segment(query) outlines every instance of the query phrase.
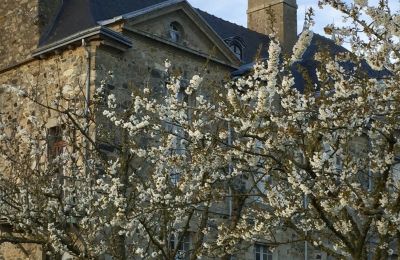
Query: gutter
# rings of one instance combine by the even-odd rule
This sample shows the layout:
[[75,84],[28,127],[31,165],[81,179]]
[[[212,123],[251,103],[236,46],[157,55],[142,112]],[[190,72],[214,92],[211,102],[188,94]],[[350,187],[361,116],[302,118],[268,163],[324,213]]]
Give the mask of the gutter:
[[37,49],[33,52],[32,57],[36,58],[42,55],[73,43],[79,42],[89,37],[98,35],[102,35],[112,39],[130,48],[133,46],[131,40],[121,34],[110,29],[106,27],[100,26],[95,26],[97,27],[90,28],[79,32],[72,35],[50,44],[44,46]]
[[[228,188],[228,197],[229,195],[228,201],[229,219],[232,219],[233,208],[233,204],[232,189],[230,185]],[[230,122],[228,122],[228,145],[231,146],[232,146],[233,142],[232,133],[233,129],[232,128]],[[232,161],[230,161],[228,167],[228,172],[229,176],[231,176],[233,172],[233,165]]]

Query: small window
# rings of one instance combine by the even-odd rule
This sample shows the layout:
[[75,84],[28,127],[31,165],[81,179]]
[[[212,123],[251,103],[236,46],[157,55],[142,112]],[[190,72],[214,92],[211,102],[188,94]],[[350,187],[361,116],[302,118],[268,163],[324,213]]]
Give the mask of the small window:
[[183,241],[182,242],[178,244],[178,252],[176,258],[178,260],[189,260],[190,258],[190,238],[188,234],[187,234],[183,237]]
[[241,60],[242,58],[242,50],[241,46],[239,46],[235,44],[230,46],[231,49],[237,57]]
[[48,159],[53,159],[62,154],[65,146],[66,146],[66,142],[63,139],[62,132],[63,132],[61,126],[54,126],[56,127],[51,127],[48,131]]
[[[63,133],[63,126],[55,126],[48,129],[47,138],[47,157],[49,164],[50,168],[54,175],[54,184],[61,186],[62,197],[65,204],[64,213],[69,216],[71,206],[75,205],[75,198],[72,191],[66,187],[70,184],[67,176],[65,175],[63,163],[54,161],[57,157],[63,154],[67,145]],[[72,219],[67,221],[73,221]],[[65,259],[70,259],[68,258],[62,258]]]
[[176,186],[177,186],[180,180],[181,175],[179,171],[175,170],[172,170],[170,174],[170,179],[173,185]]
[[176,43],[181,41],[182,35],[182,26],[180,24],[176,22],[172,22],[170,25],[169,32],[169,34],[171,41],[176,42]]
[[255,244],[255,260],[272,260],[272,252],[267,245],[261,244]]
[[226,44],[228,45],[232,52],[236,55],[238,59],[242,60],[243,58],[243,51],[245,47],[245,44],[242,38],[238,36],[233,36],[235,37],[232,37],[225,39]]
[[190,258],[190,250],[191,244],[190,237],[190,233],[186,233],[182,238],[181,242],[179,242],[179,237],[174,234],[170,236],[169,244],[171,249],[177,249],[177,253],[175,257],[175,260],[189,260]]

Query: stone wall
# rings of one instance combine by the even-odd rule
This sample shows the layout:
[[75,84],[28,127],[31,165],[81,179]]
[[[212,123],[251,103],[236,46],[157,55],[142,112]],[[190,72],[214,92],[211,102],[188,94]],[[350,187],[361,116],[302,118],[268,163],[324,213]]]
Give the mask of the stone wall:
[[[270,34],[274,29],[282,46],[283,51],[286,53],[290,53],[297,39],[297,7],[296,0],[248,0],[248,20],[247,24],[249,29],[256,31],[263,34]],[[274,24],[272,23],[271,18],[273,18]]]
[[[134,47],[125,53],[119,53],[107,48],[100,46],[96,51],[96,73],[95,80],[96,87],[99,87],[101,81],[106,82],[106,92],[114,94],[121,105],[125,108],[124,102],[128,102],[132,92],[148,86],[156,98],[162,98],[164,94],[165,72],[164,63],[167,58],[172,62],[172,72],[178,75],[182,75],[186,78],[190,79],[194,74],[202,74],[205,78],[199,92],[212,100],[216,88],[223,88],[223,83],[229,79],[229,74],[232,69],[228,67],[215,62],[211,62],[207,63],[206,59],[184,51],[164,43],[158,42],[150,38],[136,34],[127,32],[126,35],[134,40]],[[273,251],[273,259],[288,259],[299,260],[304,259],[304,243],[281,245]],[[221,222],[228,222],[228,202],[212,207],[213,218]],[[249,260],[255,259],[254,250],[254,243],[243,243],[240,247],[245,249],[232,259]],[[102,119],[100,110],[97,118],[102,125],[103,123],[106,130],[112,128],[112,124],[106,119]],[[107,131],[108,134],[112,133],[111,138],[114,138],[114,142],[119,142],[119,138],[120,134],[113,131]],[[290,236],[291,232],[280,232],[277,236],[281,238]],[[318,253],[309,248],[310,259],[316,259],[313,257]],[[320,259],[326,259],[326,255],[322,254]]]
[[1,245],[0,246],[0,260],[39,260],[43,259],[43,255],[41,247],[42,246],[30,244],[17,244],[5,243]]
[[173,13],[159,14],[155,17],[148,19],[144,17],[140,19],[131,21],[126,24],[128,28],[132,27],[140,31],[146,32],[157,37],[163,38],[167,41],[172,42],[170,34],[170,26],[173,22],[177,25],[179,33],[179,38],[176,43],[177,44],[194,51],[199,52],[207,56],[214,57],[229,64],[229,61],[220,50],[215,47],[216,43],[211,40],[209,35],[204,32],[198,24],[188,17],[188,15],[181,10],[178,10]]
[[[0,74],[0,85],[5,84],[20,87],[29,93],[38,97],[38,101],[47,104],[51,104],[52,98],[57,92],[61,92],[66,88],[72,87],[81,89],[85,89],[86,75],[86,61],[83,48],[79,48],[73,50],[65,51],[59,55],[55,55],[43,60],[35,60]],[[3,88],[0,88],[0,101],[2,112],[1,117],[5,118],[14,116],[16,112],[21,113],[25,111],[15,111],[16,104],[13,99],[14,94],[10,93]],[[50,117],[44,112],[42,120],[47,121]],[[39,111],[35,111],[37,116],[40,116]]]
[[41,34],[46,32],[49,28],[57,13],[61,2],[61,0],[1,0],[0,15],[0,70],[5,67],[21,62],[29,58],[33,50],[35,50],[38,45]]
[[[164,63],[167,58],[173,65],[171,70],[174,75],[182,75],[185,79],[189,79],[195,74],[203,75],[205,79],[200,91],[207,99],[212,99],[216,88],[223,88],[223,82],[229,79],[229,75],[233,68],[183,50],[140,34],[131,32],[123,32],[134,41],[133,48],[125,52],[119,52],[112,48],[99,45],[92,51],[91,72],[92,78],[91,91],[99,87],[102,81],[106,82],[107,91],[115,94],[122,108],[129,99],[129,94],[148,85],[156,97],[161,98],[164,94],[165,72]],[[52,98],[56,93],[72,87],[80,89],[83,94],[86,83],[86,63],[85,52],[83,48],[68,50],[43,60],[35,60],[0,74],[0,84],[9,84],[21,87],[38,96],[39,100],[51,104]],[[9,45],[0,44],[0,57],[5,57],[5,61],[0,66],[23,60],[35,48],[38,37],[39,27],[29,28],[27,24],[22,24],[22,18],[13,17],[18,11],[14,8],[12,0],[5,0],[9,10],[5,15],[0,12],[0,19],[16,19],[5,27],[4,31],[16,34],[18,32],[27,36],[22,38],[5,37],[0,31],[0,42],[16,46],[15,50],[8,50]],[[22,124],[25,117],[31,113],[33,113],[46,123],[53,120],[55,115],[46,110],[40,111],[33,111],[28,107],[22,111],[16,111],[15,99],[0,87],[1,118],[12,118],[17,116]],[[0,248],[0,259],[41,259],[38,252],[34,250],[27,256],[16,246],[4,243]],[[293,249],[288,246],[283,246],[274,251],[274,259],[301,259],[301,255],[295,256],[291,253]],[[33,1],[21,1],[21,9],[33,15],[39,7]],[[246,251],[237,255],[237,259],[254,259],[254,248],[250,243]],[[222,203],[213,209],[222,215],[227,213],[227,203]],[[101,112],[97,116],[98,121],[107,124],[106,119],[102,122]],[[195,35],[187,35],[187,39],[196,39]],[[115,142],[118,142],[118,132],[113,137]],[[201,43],[197,43],[198,48],[202,49]],[[37,248],[34,244],[27,247]],[[222,222],[227,218],[221,218]],[[50,6],[48,10],[53,10]],[[190,47],[190,42],[186,45]],[[18,28],[19,23],[22,27]]]
[[[124,53],[117,52],[105,47],[99,47],[96,52],[96,81],[96,87],[100,86],[101,81],[106,81],[107,91],[114,94],[123,106],[126,106],[132,92],[145,87],[149,86],[153,95],[161,98],[164,94],[165,72],[165,59],[171,60],[172,65],[171,72],[175,75],[180,75],[185,79],[189,80],[194,74],[199,74],[205,77],[204,81],[207,83],[203,85],[202,94],[210,98],[214,92],[212,88],[223,88],[223,84],[229,77],[232,68],[219,63],[206,61],[207,59],[172,46],[138,34],[126,32],[126,36],[131,37],[134,42],[133,48]],[[101,112],[97,119],[101,121]],[[111,72],[113,76],[111,80],[109,76]],[[107,125],[108,119],[103,121]],[[116,140],[119,135],[115,133]],[[107,127],[111,127],[110,123]]]
[[[86,71],[87,61],[85,57],[85,50],[81,48],[66,51],[58,55],[51,56],[42,60],[35,60],[0,74],[0,123],[3,121],[12,121],[21,126],[29,131],[30,124],[27,123],[27,117],[33,115],[37,118],[39,122],[44,122],[48,128],[58,124],[58,115],[50,110],[34,105],[34,103],[17,97],[14,93],[10,93],[4,85],[10,85],[22,88],[32,96],[36,96],[38,102],[51,106],[57,93],[65,93],[67,90],[74,89],[81,94],[85,87],[87,78]],[[24,259],[41,260],[42,258],[41,246],[34,244],[19,244],[0,243],[0,260],[20,260]],[[0,174],[8,173],[1,170],[5,163],[0,160]],[[83,107],[84,97],[80,96],[81,103]]]

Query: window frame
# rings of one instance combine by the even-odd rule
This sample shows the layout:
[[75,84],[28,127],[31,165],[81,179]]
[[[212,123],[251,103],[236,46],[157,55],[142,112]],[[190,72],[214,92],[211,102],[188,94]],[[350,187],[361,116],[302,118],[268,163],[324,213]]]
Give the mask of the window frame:
[[254,246],[254,259],[257,260],[272,260],[273,258],[273,253],[269,248],[267,244],[259,243],[255,243]]
[[243,56],[243,51],[242,47],[235,43],[234,43],[230,45],[230,48],[232,51],[236,56],[238,58],[241,60],[242,60]]
[[[169,241],[169,245],[170,249],[175,250],[176,250],[175,260],[188,260],[190,259],[191,251],[190,253],[192,243],[191,236],[189,232],[187,232],[183,235],[175,233],[171,234]],[[179,242],[179,237],[183,236],[182,240],[183,241]]]
[[239,36],[233,36],[235,37],[230,37],[224,40],[225,42],[233,53],[239,60],[243,61],[243,56],[244,50],[246,46],[244,40]]
[[67,142],[64,140],[63,127],[64,126],[58,125],[48,128],[47,133],[47,156],[48,160],[52,160],[59,156],[64,152],[64,148],[67,146]]
[[172,42],[176,43],[180,43],[182,41],[183,35],[183,30],[181,24],[176,21],[174,21],[169,24],[169,38]]
[[[174,138],[171,150],[170,151],[171,154],[182,155],[187,154],[187,149],[182,143],[182,141],[186,135],[185,131],[180,126],[170,123],[171,127],[169,130],[174,134]],[[181,79],[181,85],[178,92],[176,94],[176,98],[179,103],[186,103],[188,107],[195,106],[195,92],[190,95],[186,93],[186,89],[189,83],[188,79]],[[175,186],[177,186],[180,180],[181,176],[181,172],[175,169],[170,172],[169,176],[171,183]],[[191,121],[191,112],[189,107],[186,112],[188,120]]]

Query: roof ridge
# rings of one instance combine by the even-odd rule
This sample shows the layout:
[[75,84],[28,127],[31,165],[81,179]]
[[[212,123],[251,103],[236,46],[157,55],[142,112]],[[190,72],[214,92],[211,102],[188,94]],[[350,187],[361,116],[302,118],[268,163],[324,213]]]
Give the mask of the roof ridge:
[[200,11],[205,13],[218,19],[222,20],[226,22],[228,22],[237,26],[241,27],[245,29],[249,29],[248,28],[238,24],[224,19],[208,12],[199,8],[195,7],[195,9],[200,10]]
[[119,15],[108,19],[102,20],[97,21],[98,24],[103,25],[107,25],[107,24],[115,22],[119,20],[125,19],[129,19],[140,14],[155,10],[161,8],[171,5],[186,1],[187,0],[162,0],[164,1],[151,5],[147,6],[143,8],[125,13]]
[[[347,49],[347,48],[342,45],[337,44],[334,40],[327,37],[318,33],[313,32],[313,37],[317,37],[321,39],[318,40],[324,40],[327,41],[332,44],[340,48],[342,52],[343,51],[347,51],[351,52],[351,51]],[[315,39],[317,40],[319,39]]]

